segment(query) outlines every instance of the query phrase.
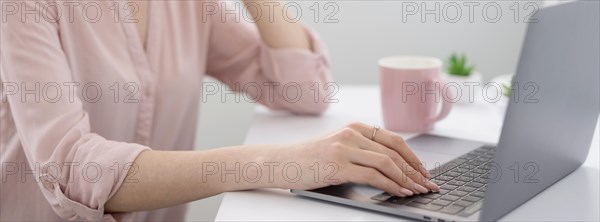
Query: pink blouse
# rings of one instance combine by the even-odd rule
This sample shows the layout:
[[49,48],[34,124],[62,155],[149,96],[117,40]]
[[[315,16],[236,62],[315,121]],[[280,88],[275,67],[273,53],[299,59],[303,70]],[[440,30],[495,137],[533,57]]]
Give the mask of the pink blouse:
[[193,146],[200,96],[223,96],[231,101],[236,98],[218,85],[203,85],[202,81],[205,73],[215,77],[234,89],[248,92],[244,99],[252,98],[272,109],[283,109],[302,114],[319,114],[328,107],[324,100],[328,93],[324,84],[329,81],[327,56],[321,43],[312,32],[306,29],[313,49],[272,49],[263,43],[255,26],[238,12],[244,7],[237,6],[239,22],[232,13],[225,14],[221,2],[195,1],[150,1],[149,24],[146,48],[139,38],[135,24],[128,22],[131,8],[123,1],[48,1],[2,1],[0,63],[1,100],[0,107],[0,149],[2,169],[0,220],[147,220],[171,221],[184,219],[185,205],[150,211],[119,214],[105,214],[104,205],[123,183],[136,181],[124,181],[131,164],[142,151],[151,149],[190,150]]

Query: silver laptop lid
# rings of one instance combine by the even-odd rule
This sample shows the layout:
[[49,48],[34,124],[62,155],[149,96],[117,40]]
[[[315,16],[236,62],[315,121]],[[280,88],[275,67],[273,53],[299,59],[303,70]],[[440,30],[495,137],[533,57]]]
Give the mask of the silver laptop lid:
[[587,156],[600,110],[599,98],[600,70],[600,6],[598,1],[580,1],[560,5],[540,10],[536,16],[538,22],[529,25],[526,36],[515,81],[518,85],[507,112],[492,171],[480,219],[484,221],[497,220],[554,183],[573,171],[583,163]]

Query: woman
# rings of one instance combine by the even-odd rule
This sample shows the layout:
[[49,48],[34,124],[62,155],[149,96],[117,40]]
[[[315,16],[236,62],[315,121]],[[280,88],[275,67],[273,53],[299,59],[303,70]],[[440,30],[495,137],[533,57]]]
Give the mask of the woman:
[[[398,196],[406,196],[438,189],[436,185],[428,181],[429,176],[418,159],[400,137],[388,131],[357,123],[322,137],[296,144],[239,146],[203,151],[192,151],[195,123],[203,73],[207,73],[235,88],[239,85],[256,85],[258,89],[247,93],[271,109],[287,110],[299,114],[319,114],[326,109],[324,84],[329,80],[329,69],[324,48],[312,32],[284,17],[287,13],[282,5],[248,0],[243,2],[255,23],[235,18],[243,14],[230,13],[235,6],[209,1],[100,1],[96,2],[26,1],[6,2],[3,10],[1,59],[2,102],[0,108],[2,157],[2,220],[52,220],[75,219],[98,220],[182,220],[187,202],[229,191],[262,188],[309,189],[348,182],[369,184]],[[333,174],[303,175],[292,180],[282,166],[291,163],[308,172],[315,163],[334,169]],[[230,171],[249,164],[257,167],[243,171],[244,179],[212,174],[216,167]],[[282,87],[291,83],[299,85],[303,95],[297,101],[290,102]]]

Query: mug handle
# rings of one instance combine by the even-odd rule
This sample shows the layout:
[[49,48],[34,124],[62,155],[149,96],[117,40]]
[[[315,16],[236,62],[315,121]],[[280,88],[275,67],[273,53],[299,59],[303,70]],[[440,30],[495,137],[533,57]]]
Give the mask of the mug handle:
[[[436,116],[430,119],[429,120],[430,123],[434,123],[443,119],[448,115],[452,107],[452,103],[447,99],[444,96],[444,92],[443,94],[442,90],[443,87],[439,89],[439,91],[442,101],[442,107],[440,113]],[[439,79],[438,78],[434,78],[432,81],[434,84],[442,86],[443,82]]]

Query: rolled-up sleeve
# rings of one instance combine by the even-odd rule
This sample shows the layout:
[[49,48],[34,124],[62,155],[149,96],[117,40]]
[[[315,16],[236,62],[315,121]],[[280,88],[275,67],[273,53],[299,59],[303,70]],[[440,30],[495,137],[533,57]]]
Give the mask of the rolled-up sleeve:
[[263,42],[255,25],[243,20],[237,22],[231,19],[227,20],[215,18],[211,20],[210,48],[208,53],[207,70],[208,74],[226,83],[230,88],[247,93],[254,100],[272,109],[288,110],[300,114],[320,114],[328,107],[330,96],[336,88],[330,76],[330,64],[327,50],[323,43],[313,31],[304,26],[305,32],[309,39],[312,49],[288,48],[271,48]]
[[[32,88],[20,90],[30,90],[37,85],[43,87],[49,84],[57,84],[62,87],[48,87],[47,93],[54,95],[62,95],[58,101],[49,101],[43,98],[37,100],[34,95],[15,94],[6,96],[29,167],[33,169],[33,174],[38,181],[39,187],[49,203],[57,214],[64,219],[109,220],[115,219],[104,212],[104,205],[116,192],[125,179],[135,159],[140,153],[150,148],[141,145],[107,140],[99,135],[91,133],[89,118],[78,98],[68,98],[72,93],[70,87],[64,87],[66,83],[75,83],[60,43],[57,24],[43,20],[37,21],[30,19],[22,22],[19,16],[8,16],[6,22],[1,23],[0,76],[3,83],[13,83]],[[26,2],[28,7],[35,8],[32,2]],[[49,9],[46,13],[57,13]]]

